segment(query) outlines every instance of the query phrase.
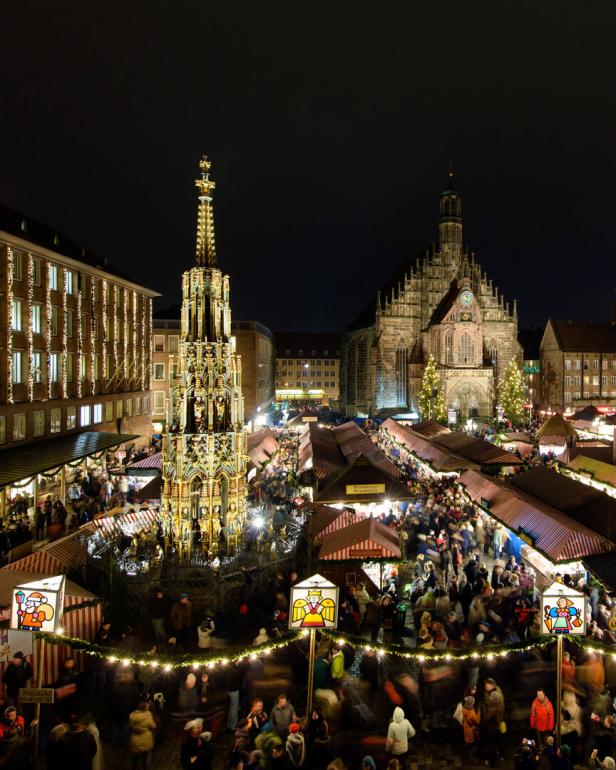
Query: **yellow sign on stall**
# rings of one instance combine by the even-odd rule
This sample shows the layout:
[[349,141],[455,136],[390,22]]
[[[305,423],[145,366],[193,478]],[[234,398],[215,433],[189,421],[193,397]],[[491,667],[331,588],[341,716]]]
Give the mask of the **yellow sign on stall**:
[[374,483],[372,484],[358,484],[346,485],[346,494],[350,495],[384,494],[387,486],[383,483]]

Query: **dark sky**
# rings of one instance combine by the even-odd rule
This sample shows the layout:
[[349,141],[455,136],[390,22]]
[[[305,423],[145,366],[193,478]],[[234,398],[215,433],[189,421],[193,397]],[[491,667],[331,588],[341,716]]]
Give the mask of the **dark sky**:
[[196,204],[194,183],[199,155],[206,151],[214,163],[216,222],[219,262],[231,275],[234,318],[255,318],[279,330],[338,330],[352,320],[401,260],[412,257],[435,238],[438,197],[451,159],[464,200],[465,238],[507,299],[518,298],[522,323],[554,317],[606,319],[611,316],[616,282],[616,156],[614,35],[616,10],[613,0],[581,4],[556,2],[397,2],[266,2],[121,0],[104,3],[23,1],[3,5],[0,53],[0,200],[79,240],[141,282],[166,294],[161,306],[178,300],[181,273],[193,259]]

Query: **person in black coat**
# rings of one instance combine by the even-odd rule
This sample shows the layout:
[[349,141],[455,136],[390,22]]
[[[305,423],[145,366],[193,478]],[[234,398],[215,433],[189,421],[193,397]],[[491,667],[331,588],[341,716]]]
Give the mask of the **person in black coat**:
[[74,770],[92,770],[92,766],[93,760],[97,752],[97,747],[95,739],[87,730],[88,725],[81,719],[74,726],[68,737],[67,748],[67,766]]
[[24,657],[23,652],[16,652],[12,660],[8,665],[3,676],[3,681],[5,688],[6,699],[8,705],[16,705],[19,695],[19,688],[25,688],[28,682],[32,679],[33,673],[32,667]]

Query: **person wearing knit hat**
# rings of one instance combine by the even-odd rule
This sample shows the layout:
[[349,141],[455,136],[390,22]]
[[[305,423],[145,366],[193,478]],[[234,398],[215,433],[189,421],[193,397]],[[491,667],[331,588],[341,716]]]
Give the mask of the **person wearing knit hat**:
[[481,719],[479,712],[475,707],[475,699],[472,695],[468,695],[463,699],[462,710],[462,722],[464,741],[468,756],[468,763],[471,765],[477,765],[477,750],[480,736],[479,727]]
[[363,757],[362,762],[362,770],[377,770],[376,761],[370,756],[368,755]]
[[296,722],[291,722],[289,726],[289,734],[287,738],[285,748],[289,764],[294,768],[301,768],[304,764],[306,752],[305,739],[300,729],[300,725]]

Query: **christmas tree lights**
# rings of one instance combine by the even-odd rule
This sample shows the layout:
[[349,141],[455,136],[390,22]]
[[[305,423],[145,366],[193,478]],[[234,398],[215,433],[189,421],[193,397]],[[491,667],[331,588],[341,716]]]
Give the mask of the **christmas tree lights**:
[[512,358],[507,367],[499,387],[499,398],[504,417],[508,420],[515,426],[520,425],[524,419],[524,385],[521,373],[516,360]]
[[419,395],[419,406],[422,419],[426,421],[433,421],[437,422],[445,419],[445,407],[441,381],[439,376],[434,358],[430,356],[425,368],[422,380],[421,389]]

